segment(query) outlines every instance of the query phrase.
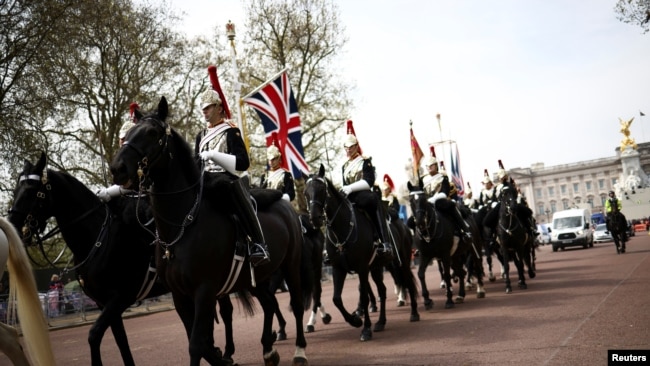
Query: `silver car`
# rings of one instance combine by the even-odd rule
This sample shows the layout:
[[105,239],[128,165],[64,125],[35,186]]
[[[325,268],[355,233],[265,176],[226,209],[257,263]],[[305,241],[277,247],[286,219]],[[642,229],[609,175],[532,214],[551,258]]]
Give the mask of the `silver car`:
[[594,243],[599,243],[613,241],[613,238],[611,234],[607,229],[605,224],[598,224],[595,229],[593,235]]

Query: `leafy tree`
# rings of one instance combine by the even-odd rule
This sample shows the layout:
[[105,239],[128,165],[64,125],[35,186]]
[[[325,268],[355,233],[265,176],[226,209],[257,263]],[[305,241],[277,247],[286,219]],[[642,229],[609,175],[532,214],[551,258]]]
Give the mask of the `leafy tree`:
[[[314,168],[323,163],[330,169],[338,163],[329,160],[342,151],[335,137],[335,131],[341,131],[352,103],[348,93],[351,87],[336,74],[333,64],[347,42],[336,5],[330,0],[251,0],[247,3],[244,48],[241,64],[241,80],[251,91],[287,66],[293,92],[297,102],[302,124],[302,138],[306,162]],[[248,112],[247,127],[252,155],[254,175],[261,176],[266,166],[264,131],[255,114]],[[307,210],[305,203],[298,201],[299,211]],[[298,191],[302,184],[301,179],[296,179]],[[303,200],[303,194],[300,190],[296,196]]]
[[615,6],[615,11],[619,20],[626,23],[640,26],[643,30],[643,33],[650,31],[650,0],[618,0]]

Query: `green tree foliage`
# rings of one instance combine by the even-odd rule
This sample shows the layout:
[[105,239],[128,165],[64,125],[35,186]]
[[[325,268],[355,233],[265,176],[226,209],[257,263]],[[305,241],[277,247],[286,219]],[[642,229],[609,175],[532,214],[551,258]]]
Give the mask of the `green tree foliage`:
[[[339,10],[331,0],[251,0],[247,3],[246,16],[244,50],[241,63],[241,76],[249,91],[260,85],[278,72],[287,67],[293,91],[297,102],[302,124],[302,138],[306,161],[312,167],[317,167],[322,163],[330,169],[338,164],[335,158],[341,150],[335,134],[343,131],[352,101],[348,93],[352,87],[336,73],[336,57],[342,52],[347,39],[339,19]],[[260,176],[266,166],[264,131],[253,110],[248,108],[248,128],[250,145],[254,161],[254,175]],[[297,197],[302,199],[302,193],[297,191]],[[298,191],[302,183],[297,181]],[[304,210],[304,202],[299,209]]]
[[618,0],[615,6],[615,12],[619,20],[623,22],[641,27],[644,33],[650,32],[650,0]]

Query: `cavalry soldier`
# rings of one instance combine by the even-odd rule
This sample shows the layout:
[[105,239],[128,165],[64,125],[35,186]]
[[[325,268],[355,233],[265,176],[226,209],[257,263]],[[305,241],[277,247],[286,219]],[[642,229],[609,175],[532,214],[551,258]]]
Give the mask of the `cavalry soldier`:
[[489,209],[493,207],[496,202],[496,195],[495,193],[496,189],[488,173],[488,169],[484,169],[484,177],[482,182],[483,188],[479,196],[478,202],[479,210],[484,208]]
[[472,191],[470,183],[468,181],[467,185],[467,189],[465,192],[463,203],[465,206],[474,211],[478,209],[478,201],[474,198],[473,197],[473,191]]
[[262,180],[261,187],[266,188],[279,190],[283,193],[282,198],[283,199],[290,202],[294,200],[295,196],[295,187],[293,178],[291,173],[282,167],[282,156],[277,139],[277,133],[273,131],[272,138],[272,144],[267,149],[267,157],[269,168],[266,175]]
[[370,157],[361,156],[361,150],[358,143],[351,120],[347,120],[347,134],[344,139],[344,146],[348,160],[342,166],[342,185],[341,192],[347,196],[350,201],[354,203],[367,214],[374,226],[377,237],[375,242],[377,254],[384,259],[392,259],[392,250],[388,240],[388,229],[386,223],[386,216],[383,212],[383,206],[380,204],[378,195],[371,191],[371,187],[375,185],[376,174]]
[[395,187],[393,182],[389,175],[385,173],[381,188],[382,196],[382,202],[391,220],[397,219],[399,214],[400,209],[400,205],[398,200],[394,192]]
[[471,238],[470,227],[463,218],[455,202],[450,199],[451,188],[449,179],[444,168],[444,163],[440,162],[443,171],[438,171],[438,162],[435,153],[434,146],[430,146],[430,155],[425,162],[428,172],[428,174],[422,178],[424,192],[429,197],[428,201],[434,205],[437,210],[447,216],[456,227],[460,234],[467,239]]
[[218,185],[226,187],[227,194],[232,200],[232,204],[227,206],[236,214],[248,236],[248,240],[251,265],[257,266],[271,262],[264,239],[261,227],[251,201],[247,172],[250,164],[248,153],[239,129],[225,119],[229,117],[225,99],[218,85],[212,87],[218,90],[207,89],[201,96],[201,106],[206,126],[196,137],[195,148],[195,154],[200,157],[203,162],[203,168],[214,180]]
[[[489,212],[485,218],[484,222],[484,226],[488,229],[494,232],[498,219],[498,213],[500,204],[498,201],[501,195],[503,189],[507,188],[511,189],[515,189],[519,192],[514,181],[505,170],[501,160],[498,160],[499,169],[497,173],[498,181],[497,187],[495,189],[495,194],[498,203],[494,205],[494,209]],[[524,201],[523,203],[518,201],[517,204],[517,216],[521,222],[528,230],[530,235],[537,238],[538,233],[536,229],[536,225],[533,217],[532,216],[533,212]]]

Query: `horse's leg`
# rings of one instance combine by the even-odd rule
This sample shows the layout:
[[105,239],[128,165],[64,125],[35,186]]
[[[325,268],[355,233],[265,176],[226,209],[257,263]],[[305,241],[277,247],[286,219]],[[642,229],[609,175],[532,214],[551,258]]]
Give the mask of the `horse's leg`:
[[[374,293],[371,287],[369,286],[367,290],[369,301],[368,311],[372,312],[376,312],[377,310],[377,301]],[[357,311],[356,309],[356,314],[361,317],[363,314],[363,308],[360,300],[358,304]]]
[[15,366],[31,366],[23,351],[22,347],[19,341],[18,333],[16,329],[0,322],[0,349],[10,360]]
[[510,263],[509,253],[508,249],[503,245],[502,244],[500,252],[501,251],[503,274],[505,281],[506,289],[506,293],[511,293],[512,291],[511,283],[509,275],[509,261]]
[[370,287],[369,278],[369,274],[367,270],[363,269],[358,272],[360,297],[362,310],[363,308],[364,316],[363,327],[361,332],[360,341],[366,341],[372,339],[371,322],[368,309],[369,303],[369,291]]
[[380,312],[378,321],[376,322],[373,330],[376,332],[385,330],[386,318],[386,287],[383,280],[383,266],[378,266],[371,271],[371,276],[377,287],[377,295],[379,299],[379,310]]
[[485,252],[486,261],[488,265],[488,278],[490,282],[495,282],[496,278],[494,275],[493,270],[493,265],[492,250],[488,248]]
[[525,281],[525,270],[524,266],[525,258],[530,254],[524,249],[526,248],[519,247],[515,255],[514,260],[518,273],[518,287],[521,289],[527,289],[527,285]]
[[[472,256],[474,256],[473,265],[474,267],[473,272],[477,274],[476,277],[477,287],[476,285],[477,298],[486,298],[486,291],[485,291],[483,279],[485,275],[484,271],[482,254],[480,251],[477,253],[473,253]],[[475,256],[478,255],[478,257]]]
[[[91,365],[102,365],[100,346],[107,329],[111,326],[115,319],[120,318],[128,306],[119,304],[115,301],[107,303],[94,323],[91,327],[88,334],[88,341],[91,353]],[[134,361],[128,347],[128,341],[126,345],[126,349],[123,349],[123,340],[116,338],[115,339],[123,359],[124,365],[134,365]],[[120,334],[118,329],[118,336]]]
[[[302,324],[303,324],[305,304],[303,301],[303,291],[300,274],[302,272],[298,270],[291,275],[287,276],[286,281],[289,290],[290,298],[290,304],[295,321],[296,333],[296,347],[292,361],[292,365],[307,365],[308,363],[305,351],[307,344]],[[320,277],[319,279],[318,284],[320,284]],[[317,273],[320,275],[320,271]]]
[[430,298],[428,289],[426,284],[425,275],[426,269],[432,258],[427,257],[420,253],[420,263],[419,263],[417,275],[421,285],[422,296],[424,301],[425,310],[430,310],[434,307],[434,302]]
[[447,256],[443,259],[441,259],[444,273],[443,277],[446,285],[446,295],[447,299],[445,305],[446,310],[447,309],[455,307],[453,299],[452,301],[453,294],[451,280],[451,263],[450,265],[451,259]]
[[222,355],[220,350],[214,347],[214,321],[216,314],[216,291],[211,286],[201,285],[195,290],[194,299],[194,315],[189,342],[190,366],[199,366],[201,359],[205,359],[210,365],[223,365]]
[[[333,287],[333,294],[332,301],[339,311],[347,323],[357,328],[362,326],[363,324],[360,317],[356,314],[351,314],[347,312],[343,303],[342,298],[342,293],[347,273],[346,271],[337,267],[333,267],[332,277]],[[368,301],[366,292],[366,297],[365,301]]]
[[135,365],[135,364],[129,345],[127,335],[125,330],[122,316],[121,315],[116,317],[111,321],[110,327],[115,340],[125,365]]
[[288,339],[285,328],[286,326],[286,321],[282,314],[275,294],[277,290],[281,285],[285,278],[279,273],[281,272],[277,272],[271,276],[269,288],[272,295],[272,300],[275,304],[275,315],[278,321],[279,328],[276,334],[276,339],[279,341]]
[[463,267],[466,262],[458,259],[453,261],[456,268],[454,270],[455,275],[459,278],[459,292],[455,299],[455,303],[463,303],[464,301],[466,288],[465,284],[467,275],[467,273]]
[[[261,340],[263,352],[263,357],[265,365],[278,365],[280,360],[279,355],[273,347],[276,338],[273,334],[272,328],[274,315],[275,315],[276,303],[273,298],[276,296],[271,293],[267,282],[266,285],[258,283],[258,287],[251,290],[252,292],[257,298],[263,310],[263,328]],[[294,310],[294,314],[300,311],[298,310]]]
[[446,285],[444,278],[444,270],[443,265],[440,260],[436,259],[437,263],[438,263],[438,267],[441,279],[440,286],[441,289],[444,289]]
[[231,300],[229,296],[222,296],[218,298],[219,309],[219,313],[221,316],[225,330],[226,343],[223,356],[224,360],[232,363],[235,350],[234,338],[233,333],[233,306]]

